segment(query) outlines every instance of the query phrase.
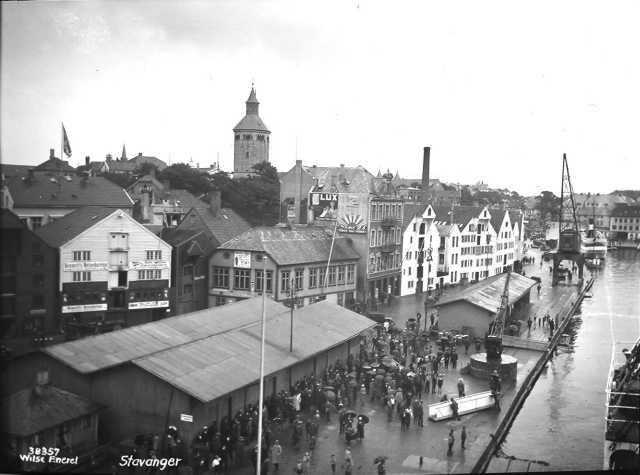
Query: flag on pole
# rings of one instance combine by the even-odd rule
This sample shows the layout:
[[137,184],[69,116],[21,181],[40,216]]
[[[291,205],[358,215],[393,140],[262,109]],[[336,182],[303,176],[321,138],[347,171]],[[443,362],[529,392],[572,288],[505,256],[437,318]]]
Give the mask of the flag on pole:
[[63,145],[63,152],[68,156],[66,157],[71,157],[72,153],[66,131],[63,124],[62,125]]

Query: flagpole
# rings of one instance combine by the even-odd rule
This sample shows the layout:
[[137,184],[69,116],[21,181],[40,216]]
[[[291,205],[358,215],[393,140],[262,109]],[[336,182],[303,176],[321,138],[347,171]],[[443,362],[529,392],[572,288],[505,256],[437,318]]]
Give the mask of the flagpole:
[[261,327],[261,342],[260,365],[259,403],[258,416],[257,455],[256,471],[257,475],[260,475],[261,471],[262,457],[262,440],[263,426],[264,384],[264,359],[265,335],[266,313],[266,298],[267,258],[264,254],[263,259],[262,292],[262,304]]
[[60,156],[60,160],[63,160],[64,139],[64,126],[62,122],[61,123],[61,146],[60,151],[61,149]]

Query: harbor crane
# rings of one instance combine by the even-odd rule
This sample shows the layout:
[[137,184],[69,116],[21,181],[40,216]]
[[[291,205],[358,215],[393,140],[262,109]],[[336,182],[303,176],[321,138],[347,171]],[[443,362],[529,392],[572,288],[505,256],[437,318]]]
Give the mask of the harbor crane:
[[495,318],[490,324],[489,331],[485,338],[485,346],[487,361],[500,361],[502,356],[503,347],[502,342],[504,327],[509,308],[509,287],[511,272],[507,272],[506,276],[504,289],[501,298],[500,306],[497,310]]
[[557,285],[564,270],[560,265],[563,260],[569,260],[577,266],[579,281],[582,282],[585,260],[582,250],[582,238],[578,222],[574,197],[566,154],[563,153],[562,170],[561,199],[559,217],[559,228],[558,247],[553,253],[553,263],[552,286]]

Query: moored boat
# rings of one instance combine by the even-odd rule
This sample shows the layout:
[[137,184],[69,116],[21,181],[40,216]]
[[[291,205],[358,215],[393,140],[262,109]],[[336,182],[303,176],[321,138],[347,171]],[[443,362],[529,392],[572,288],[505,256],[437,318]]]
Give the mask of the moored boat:
[[626,347],[622,352],[622,357],[616,359],[618,355],[614,348],[606,389],[606,403],[604,459],[604,468],[612,470],[628,470],[634,473],[640,473],[640,337],[630,350]]

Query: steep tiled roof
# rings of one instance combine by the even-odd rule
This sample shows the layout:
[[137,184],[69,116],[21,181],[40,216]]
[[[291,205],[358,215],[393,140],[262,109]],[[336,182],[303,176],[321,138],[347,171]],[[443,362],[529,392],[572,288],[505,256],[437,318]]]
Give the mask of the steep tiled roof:
[[207,205],[203,201],[197,198],[187,190],[179,189],[170,189],[168,190],[164,190],[156,195],[157,199],[153,204],[162,204],[162,201],[167,201],[172,204],[188,209],[196,207],[202,208]]
[[2,400],[0,412],[3,422],[3,432],[16,436],[25,437],[35,434],[77,418],[92,414],[100,410],[100,406],[78,395],[47,384],[38,395],[33,388],[27,388],[10,395]]
[[33,169],[36,171],[44,171],[61,172],[65,172],[74,173],[75,169],[69,165],[67,161],[62,160],[56,157],[51,157],[46,161],[40,164]]
[[[467,225],[471,219],[478,217],[484,207],[466,206],[458,206],[453,208],[453,214],[455,223],[458,224],[461,229]],[[436,222],[438,223],[451,224],[451,208],[444,206],[433,207],[436,214]]]
[[420,215],[426,210],[428,204],[413,203],[409,202],[405,202],[404,209],[403,230],[405,230],[415,216]]
[[496,233],[499,233],[505,215],[507,211],[503,209],[490,209],[491,217],[491,223]]
[[229,208],[221,208],[214,217],[209,208],[200,207],[202,208],[193,208],[191,212],[199,216],[207,228],[219,243],[223,243],[233,238],[250,229],[250,224],[233,210]]
[[247,114],[232,130],[240,132],[245,131],[249,131],[268,132],[269,130],[266,125],[258,115],[252,114]]
[[[323,228],[318,227],[298,228],[293,229],[260,227],[252,229],[222,244],[219,249],[254,251],[266,252],[278,265],[289,265],[303,263],[326,262],[329,258],[332,239],[332,233]],[[359,255],[351,245],[347,242],[347,238],[336,237],[331,260],[335,261],[359,259]]]
[[108,207],[86,206],[64,216],[38,229],[34,232],[46,242],[53,247],[58,247],[118,210]]
[[26,176],[15,176],[6,178],[6,183],[14,200],[14,208],[28,207],[49,208],[55,207],[72,208],[90,205],[97,206],[123,207],[128,208],[133,207],[133,202],[125,190],[103,177],[93,177],[87,178],[76,176],[51,176],[46,172],[34,172],[32,180]]
[[109,160],[107,163],[110,172],[133,172],[137,167],[136,162],[131,161]]
[[[487,310],[493,313],[497,311],[501,302],[501,298],[505,285],[506,273],[488,278],[472,285],[441,299],[436,305],[439,307],[456,301],[463,300]],[[516,273],[512,272],[509,283],[509,304],[511,305],[524,296],[527,291],[536,285],[536,281],[528,278]]]
[[518,210],[508,210],[510,221],[512,228],[513,228],[517,222],[520,227],[522,220],[523,215],[522,211]]
[[335,177],[335,185],[338,193],[371,193],[375,191],[374,182],[375,177],[362,166],[352,167],[313,167],[305,166],[304,169],[314,177],[318,179],[318,185],[323,187],[320,191],[330,192],[331,188],[332,177]]
[[612,210],[611,216],[618,217],[640,217],[640,205],[632,206],[624,204],[619,204]]
[[32,169],[33,167],[26,165],[1,164],[0,164],[0,171],[6,178],[27,176],[29,169]]

